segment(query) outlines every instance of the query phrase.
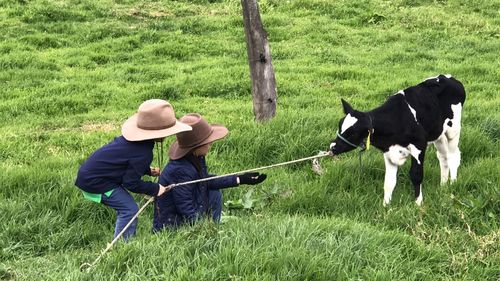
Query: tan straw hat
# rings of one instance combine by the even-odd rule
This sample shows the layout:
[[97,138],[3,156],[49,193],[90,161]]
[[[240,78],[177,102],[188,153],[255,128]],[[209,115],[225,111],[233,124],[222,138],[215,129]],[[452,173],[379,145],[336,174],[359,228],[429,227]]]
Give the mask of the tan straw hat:
[[162,138],[182,132],[191,130],[190,126],[178,121],[175,117],[174,111],[172,107],[167,101],[159,99],[150,99],[142,103],[139,107],[138,112],[128,119],[122,126],[122,135],[129,141],[138,141]]
[[200,114],[195,113],[191,113],[182,117],[180,121],[191,126],[193,131],[183,132],[176,135],[177,140],[170,146],[169,153],[169,158],[175,160],[183,157],[195,148],[215,141],[224,138],[228,133],[228,129],[221,125],[210,124],[202,118]]

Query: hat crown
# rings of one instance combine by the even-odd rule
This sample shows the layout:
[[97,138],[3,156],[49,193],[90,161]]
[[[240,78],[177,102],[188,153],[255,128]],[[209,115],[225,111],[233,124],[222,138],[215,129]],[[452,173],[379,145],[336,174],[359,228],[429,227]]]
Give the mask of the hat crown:
[[137,127],[144,130],[158,130],[170,128],[176,124],[176,120],[175,115],[173,108],[167,101],[159,99],[152,99],[144,102],[140,105],[138,110],[137,117]]
[[208,138],[212,134],[213,130],[212,126],[204,119],[199,114],[195,113],[191,113],[184,116],[179,120],[183,123],[192,126],[192,131],[187,131],[179,133],[176,135],[179,147],[184,148],[189,148],[194,147],[201,143]]

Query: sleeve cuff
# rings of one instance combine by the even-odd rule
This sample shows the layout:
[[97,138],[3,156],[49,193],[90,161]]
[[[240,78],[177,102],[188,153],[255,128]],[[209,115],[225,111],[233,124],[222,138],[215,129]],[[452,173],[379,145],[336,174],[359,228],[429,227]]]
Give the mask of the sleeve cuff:
[[148,194],[151,196],[157,196],[160,188],[158,183],[155,183],[155,185],[153,189],[152,188],[152,193],[154,194]]

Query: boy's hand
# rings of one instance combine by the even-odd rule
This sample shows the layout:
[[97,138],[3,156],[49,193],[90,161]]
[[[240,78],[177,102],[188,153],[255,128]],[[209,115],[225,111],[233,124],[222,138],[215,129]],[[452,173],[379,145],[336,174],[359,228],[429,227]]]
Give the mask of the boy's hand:
[[158,197],[162,195],[166,192],[166,188],[160,184],[159,186],[159,190],[157,195]]
[[160,168],[156,167],[151,167],[150,170],[151,168],[151,173],[150,171],[151,176],[156,176],[154,177],[160,176],[161,173]]
[[251,173],[246,173],[238,176],[237,182],[240,184],[244,184],[255,185],[260,183],[264,181],[267,177],[267,175],[266,174],[262,174],[255,172]]
[[157,195],[158,197],[163,195],[166,191],[167,192],[172,189],[174,185],[173,184],[166,186],[166,187],[160,184],[159,185],[159,190]]

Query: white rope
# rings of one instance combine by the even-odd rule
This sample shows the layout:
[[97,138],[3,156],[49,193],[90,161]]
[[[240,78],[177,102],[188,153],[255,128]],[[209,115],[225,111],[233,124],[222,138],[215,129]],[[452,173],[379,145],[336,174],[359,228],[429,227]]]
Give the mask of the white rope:
[[[275,164],[241,171],[227,174],[223,175],[216,176],[195,180],[179,183],[168,185],[165,192],[167,192],[175,187],[197,183],[208,181],[225,177],[229,176],[238,175],[251,172],[283,166],[310,160],[321,158],[326,156],[330,156],[334,155],[330,152],[321,151],[317,155],[313,156],[290,161]],[[123,234],[133,222],[139,215],[150,203],[154,201],[154,197],[150,197],[148,200],[139,210],[133,217],[116,237],[107,246],[95,260],[91,264],[85,263],[80,266],[80,270],[83,271],[89,272],[115,244],[119,240]]]
[[90,264],[89,263],[85,263],[80,266],[80,270],[83,271],[89,272],[102,258],[114,245],[121,237],[123,234],[145,208],[153,201],[154,201],[154,197],[150,197],[149,199],[139,210],[132,218],[117,236],[113,239],[111,243],[108,243],[107,247],[103,250],[96,260]]
[[317,155],[309,157],[299,159],[285,162],[275,164],[251,169],[241,171],[227,174],[223,175],[215,176],[201,179],[185,182],[174,184],[167,186],[167,191],[173,188],[180,186],[203,182],[235,175],[238,175],[251,172],[278,167],[288,165],[305,161],[319,158],[327,156],[332,156],[331,152],[327,152],[321,151]]

